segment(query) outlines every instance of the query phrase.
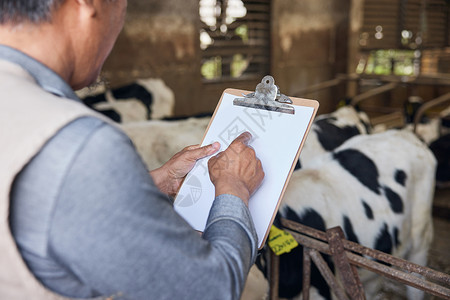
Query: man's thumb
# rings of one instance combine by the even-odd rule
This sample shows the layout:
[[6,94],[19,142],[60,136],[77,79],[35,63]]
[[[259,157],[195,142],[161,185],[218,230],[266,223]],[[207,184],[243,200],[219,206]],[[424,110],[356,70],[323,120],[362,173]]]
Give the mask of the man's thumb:
[[212,143],[212,144],[197,148],[198,149],[193,149],[189,151],[189,155],[192,160],[197,160],[213,154],[217,152],[220,148],[220,144],[221,143],[217,142]]

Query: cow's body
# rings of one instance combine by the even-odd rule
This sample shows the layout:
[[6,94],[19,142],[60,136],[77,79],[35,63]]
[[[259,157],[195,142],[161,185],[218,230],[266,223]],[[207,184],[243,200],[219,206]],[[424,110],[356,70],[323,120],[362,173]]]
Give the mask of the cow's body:
[[164,83],[161,79],[147,78],[149,79],[140,79],[133,83],[112,89],[106,89],[100,85],[96,90],[85,92],[80,92],[80,96],[85,104],[115,121],[119,123],[126,123],[154,119],[161,119],[165,117],[169,117],[173,115],[174,99],[174,94]]
[[352,137],[361,134],[368,134],[371,130],[370,122],[367,115],[362,112],[358,112],[353,106],[344,106],[329,114],[324,114],[317,117],[314,121],[311,127],[310,132],[306,140],[300,156],[300,165],[303,166],[308,165],[316,157],[328,152],[332,151]]
[[191,118],[179,120],[153,120],[138,122],[122,124],[121,127],[134,143],[138,151],[149,169],[151,170],[159,167],[169,160],[173,155],[189,145],[198,144],[201,142],[211,117],[203,117],[201,118]]
[[[390,130],[383,133],[371,135],[360,135],[352,138],[330,153],[315,158],[312,163],[293,173],[283,199],[279,212],[281,216],[321,230],[341,225],[348,239],[368,247],[377,249],[422,265],[426,265],[428,248],[433,235],[431,212],[431,207],[434,188],[435,160],[429,149],[410,132],[403,130]],[[287,297],[297,296],[301,290],[302,257],[301,248],[296,248],[290,253],[280,256],[280,296]],[[364,283],[368,299],[371,299],[378,288],[377,276],[367,272],[361,272],[361,278]],[[329,298],[330,293],[313,271],[312,284],[316,286],[320,292],[316,299]],[[421,293],[410,293],[410,299],[421,299]]]
[[450,133],[441,136],[430,144],[430,148],[436,158],[438,163],[437,167],[436,176],[436,183],[437,187],[442,188],[450,187]]

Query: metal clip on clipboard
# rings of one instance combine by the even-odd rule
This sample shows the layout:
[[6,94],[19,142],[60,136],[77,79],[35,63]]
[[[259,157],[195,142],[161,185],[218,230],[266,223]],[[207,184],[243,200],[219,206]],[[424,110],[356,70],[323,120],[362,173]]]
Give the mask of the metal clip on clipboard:
[[291,99],[285,95],[281,93],[277,85],[275,85],[275,81],[273,77],[267,74],[256,87],[255,92],[250,93],[244,96],[244,98],[234,98],[233,104],[235,105],[254,108],[258,109],[262,109],[284,113],[290,114],[294,114],[295,110],[293,106],[287,104],[287,103],[291,104],[293,103]]

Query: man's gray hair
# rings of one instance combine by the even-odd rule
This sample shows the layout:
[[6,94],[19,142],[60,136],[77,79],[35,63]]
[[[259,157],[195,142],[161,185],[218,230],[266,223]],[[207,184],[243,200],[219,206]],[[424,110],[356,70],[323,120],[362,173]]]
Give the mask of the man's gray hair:
[[51,22],[51,17],[52,11],[62,4],[66,0],[0,0],[0,24],[10,24],[15,25],[26,22],[30,22],[36,24],[47,22]]

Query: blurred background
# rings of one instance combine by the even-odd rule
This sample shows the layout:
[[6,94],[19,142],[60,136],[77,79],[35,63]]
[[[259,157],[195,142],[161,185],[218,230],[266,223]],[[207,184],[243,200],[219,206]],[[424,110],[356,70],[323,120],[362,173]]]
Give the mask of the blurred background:
[[[449,0],[262,0],[258,1],[248,0],[134,0],[129,2],[128,14],[125,26],[104,68],[103,75],[112,88],[125,85],[142,78],[159,78],[173,91],[175,99],[173,115],[190,115],[213,111],[223,90],[228,87],[252,90],[265,74],[271,74],[284,94],[320,100],[321,106],[319,114],[333,111],[340,101],[386,83],[395,82],[399,83],[396,87],[364,103],[366,112],[373,114],[394,112],[409,96],[419,96],[425,101],[450,91],[450,61]],[[329,87],[311,91],[305,91],[308,87],[334,79],[341,75],[358,75],[351,79],[345,78]]]

